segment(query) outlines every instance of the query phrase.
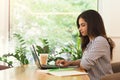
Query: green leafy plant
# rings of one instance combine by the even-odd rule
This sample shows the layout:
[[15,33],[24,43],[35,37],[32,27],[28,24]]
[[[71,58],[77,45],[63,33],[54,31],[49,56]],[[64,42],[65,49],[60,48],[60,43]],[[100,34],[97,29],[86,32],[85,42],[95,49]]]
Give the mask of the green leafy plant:
[[75,38],[74,36],[75,42],[76,43],[70,43],[64,47],[63,47],[61,52],[58,54],[67,53],[71,55],[71,57],[70,59],[72,60],[76,60],[81,58],[82,56],[82,51],[80,46],[81,42],[80,44],[81,41],[79,36],[78,34]]
[[48,39],[41,39],[43,38],[40,39],[43,45],[42,46],[38,45],[36,45],[36,50],[39,56],[39,54],[48,54],[48,65],[51,61],[55,61],[54,62],[58,59],[65,59],[61,57],[57,57],[58,54],[51,54],[51,52],[49,44]]
[[19,62],[20,60],[20,63],[24,65],[25,64],[29,64],[29,62],[26,56],[27,51],[26,47],[25,43],[26,44],[25,40],[23,38],[20,34],[14,34],[15,38],[16,37],[19,44],[20,45],[17,45],[15,49],[15,53],[13,53],[13,57],[15,57]]
[[20,63],[20,64],[24,65],[25,64],[29,64],[29,62],[26,56],[27,51],[26,47],[25,43],[26,44],[25,40],[23,38],[20,34],[14,34],[14,36],[17,40],[16,39],[17,43],[17,44],[15,48],[15,52],[14,53],[10,53],[6,54],[1,57],[0,56],[0,61],[2,61],[8,64],[8,66],[13,66],[13,62],[15,61],[9,61],[8,58],[9,57],[11,56],[17,59]]
[[38,49],[36,49],[38,53],[38,55],[41,54],[45,53],[49,53],[50,51],[49,47],[49,43],[47,39],[41,39],[41,41],[43,45],[44,46],[36,45],[36,48]]
[[[7,63],[7,66],[12,67],[13,67],[13,64],[12,66],[13,62],[7,59],[9,57],[5,55],[4,54],[1,58],[0,56],[0,61]],[[8,55],[9,55],[9,54],[8,53]]]

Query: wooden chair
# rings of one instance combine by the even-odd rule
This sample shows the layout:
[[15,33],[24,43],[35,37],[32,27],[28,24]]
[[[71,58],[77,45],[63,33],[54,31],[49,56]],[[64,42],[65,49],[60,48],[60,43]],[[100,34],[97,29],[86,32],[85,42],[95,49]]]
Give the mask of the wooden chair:
[[118,62],[110,64],[112,65],[112,68],[114,73],[112,74],[107,75],[102,77],[100,80],[120,80],[120,62]]
[[118,73],[110,74],[102,77],[100,80],[120,80],[120,72]]
[[112,63],[112,68],[114,73],[116,73],[120,72],[120,62],[114,62],[116,63]]

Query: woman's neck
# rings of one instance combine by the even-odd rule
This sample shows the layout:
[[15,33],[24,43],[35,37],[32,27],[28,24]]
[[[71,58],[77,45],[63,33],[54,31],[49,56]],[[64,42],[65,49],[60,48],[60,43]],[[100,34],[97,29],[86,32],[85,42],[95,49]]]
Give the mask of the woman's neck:
[[91,42],[94,38],[95,37],[89,37],[89,39]]

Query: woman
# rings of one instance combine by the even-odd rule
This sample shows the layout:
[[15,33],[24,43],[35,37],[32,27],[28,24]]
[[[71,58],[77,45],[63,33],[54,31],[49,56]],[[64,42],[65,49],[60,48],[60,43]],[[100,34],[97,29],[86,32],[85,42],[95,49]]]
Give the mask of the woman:
[[81,46],[83,54],[82,58],[83,59],[74,61],[58,60],[56,61],[56,65],[58,65],[62,64],[64,66],[74,65],[78,65],[81,69],[83,69],[87,71],[90,78],[90,80],[100,80],[101,77],[108,74],[112,74],[113,73],[110,62],[112,58],[112,52],[114,44],[112,40],[111,39],[107,37],[105,30],[103,21],[100,15],[97,11],[92,10],[88,10],[84,12],[79,15],[77,19],[77,26],[79,30],[81,39],[81,44],[82,42]]

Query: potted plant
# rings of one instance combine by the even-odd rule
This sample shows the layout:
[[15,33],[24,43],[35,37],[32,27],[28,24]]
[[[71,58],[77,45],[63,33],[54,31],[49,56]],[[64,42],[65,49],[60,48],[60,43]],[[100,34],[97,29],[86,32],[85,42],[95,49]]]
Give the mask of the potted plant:
[[17,43],[17,44],[15,48],[15,52],[6,54],[1,57],[0,56],[0,61],[2,61],[8,64],[8,66],[13,67],[13,63],[14,61],[8,59],[8,57],[13,57],[19,61],[20,62],[20,66],[21,65],[29,64],[29,62],[26,56],[27,51],[26,47],[26,43],[22,36],[19,34],[14,34],[14,36],[17,40],[16,39]]
[[36,49],[38,53],[38,55],[43,54],[48,54],[50,50],[49,49],[49,43],[47,39],[41,39],[42,45],[43,46],[37,45],[36,46],[37,49]]
[[41,65],[46,65],[47,64],[48,56],[50,50],[49,49],[49,43],[47,39],[41,39],[42,45],[43,46],[37,45],[36,46],[36,50],[38,54],[40,61]]
[[[50,51],[50,46],[49,45],[48,39],[41,39],[41,41],[43,45],[41,46],[40,45],[36,45],[36,50],[40,58],[40,59],[43,57],[44,58],[44,60],[47,59],[47,62],[44,63],[46,63],[49,64],[50,62],[52,62],[52,61],[55,62],[57,59],[65,59],[61,57],[57,57],[57,54],[50,54],[51,51]],[[41,56],[42,55],[42,57]],[[45,56],[47,56],[45,57]],[[40,60],[40,61],[42,61]],[[41,62],[42,63],[42,62]],[[54,63],[53,63],[54,64]]]

